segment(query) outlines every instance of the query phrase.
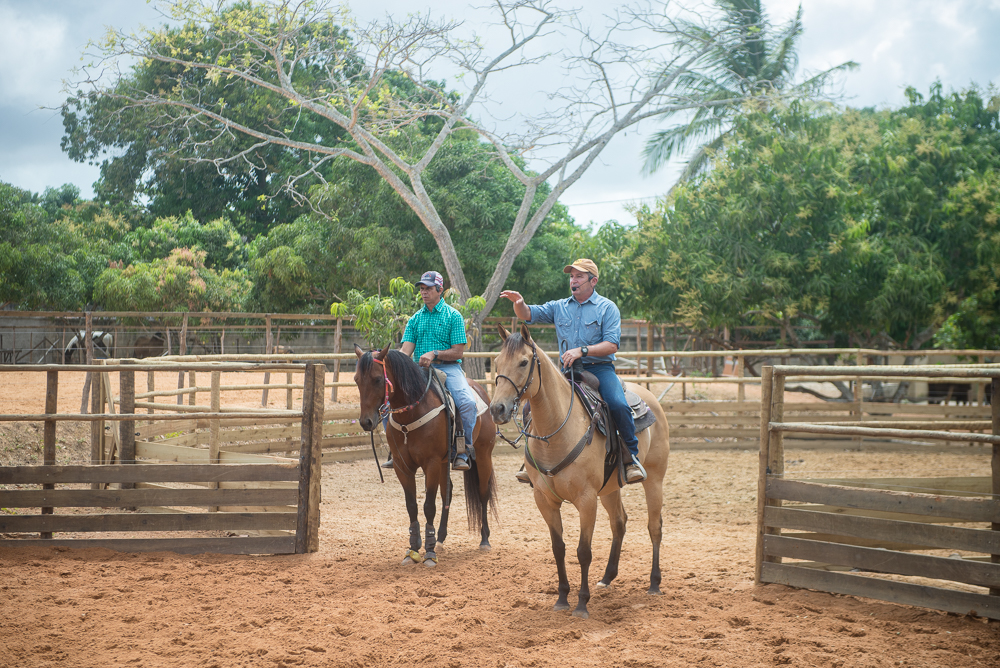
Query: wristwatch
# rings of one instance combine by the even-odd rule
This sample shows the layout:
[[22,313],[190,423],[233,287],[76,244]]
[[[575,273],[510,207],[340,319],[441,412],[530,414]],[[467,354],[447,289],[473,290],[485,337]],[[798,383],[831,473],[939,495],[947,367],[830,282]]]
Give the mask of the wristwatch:
[[439,351],[438,350],[434,350],[433,353],[433,357],[436,361],[437,360],[439,355]]
[[581,349],[582,357],[584,357],[588,356],[589,349],[588,346],[582,346]]

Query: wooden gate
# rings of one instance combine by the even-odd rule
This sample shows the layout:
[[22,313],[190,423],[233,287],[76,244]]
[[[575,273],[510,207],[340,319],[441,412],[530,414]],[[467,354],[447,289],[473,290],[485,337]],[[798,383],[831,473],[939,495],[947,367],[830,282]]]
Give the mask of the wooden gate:
[[[135,415],[134,407],[124,406],[121,413],[76,415],[56,414],[55,400],[59,370],[93,370],[100,367],[65,366],[47,370],[49,382],[45,415],[0,416],[5,420],[45,422],[43,466],[0,467],[0,484],[36,487],[0,490],[0,508],[41,508],[40,515],[0,515],[0,533],[21,535],[0,540],[0,546],[55,545],[78,547],[104,547],[127,552],[156,551],[268,554],[313,552],[318,549],[321,453],[325,366],[309,363],[305,369],[303,409],[297,412],[302,421],[299,463],[207,464],[137,464],[129,453],[134,451],[134,420],[151,418],[147,415]],[[118,421],[123,427],[121,464],[111,465],[55,465],[55,422],[74,419]],[[57,533],[84,534],[96,532],[126,534],[119,538],[53,538]],[[181,532],[185,536],[164,538],[138,538],[127,534],[137,532]],[[156,420],[189,419],[189,414],[156,414]],[[134,513],[137,508],[172,509],[168,512]],[[92,513],[78,510],[95,508],[113,512]],[[222,414],[206,414],[205,418],[219,419]],[[259,531],[278,535],[248,535]],[[182,487],[167,487],[162,483],[178,484]],[[119,373],[135,373],[130,368]],[[104,489],[113,483],[118,488]]]
[[[765,366],[762,386],[758,499],[758,534],[755,565],[755,582],[780,584],[1000,619],[1000,426],[1000,369],[963,367],[852,367],[850,373],[871,378],[884,374],[934,377],[992,378],[993,398],[991,420],[941,423],[938,430],[931,422],[882,425],[797,423],[783,422],[784,381],[787,376],[815,375],[817,379],[846,373],[844,367]],[[992,443],[991,471],[982,477],[897,480],[785,480],[782,435],[788,432],[820,433],[846,436]],[[935,493],[897,491],[903,485],[934,489]],[[806,504],[790,507],[786,503]]]

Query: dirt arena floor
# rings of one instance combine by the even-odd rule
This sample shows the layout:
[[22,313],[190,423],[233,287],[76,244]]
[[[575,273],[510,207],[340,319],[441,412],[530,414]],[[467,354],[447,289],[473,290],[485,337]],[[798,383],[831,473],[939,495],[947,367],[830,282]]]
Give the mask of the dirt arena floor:
[[[522,458],[518,453],[497,457],[500,520],[493,525],[491,553],[478,551],[479,537],[468,532],[458,478],[449,537],[439,550],[439,566],[399,566],[407,543],[407,520],[400,486],[390,477],[382,485],[371,459],[325,466],[319,553],[276,557],[115,553],[99,549],[0,549],[0,666],[197,666],[201,667],[272,666],[391,667],[706,666],[741,668],[772,665],[849,667],[914,666],[951,668],[1000,667],[1000,624],[976,618],[774,585],[753,585],[757,454],[748,450],[708,451],[676,448],[667,473],[662,560],[664,596],[647,596],[650,550],[641,488],[628,488],[624,500],[630,518],[619,577],[609,589],[594,589],[588,621],[554,611],[556,575],[548,534],[527,486],[513,480]],[[987,449],[964,447],[951,452],[788,451],[787,467],[801,477],[933,475],[986,475],[990,468]],[[0,414],[43,412],[44,374],[11,380],[0,391]],[[0,445],[6,466],[21,461],[39,448],[41,427],[0,424]],[[574,551],[580,528],[574,509],[564,510],[573,605],[580,577]],[[72,461],[83,449],[90,431],[59,427],[59,461]],[[591,584],[601,577],[611,541],[606,517],[598,516]],[[67,378],[60,391],[60,412],[79,409],[79,381]]]

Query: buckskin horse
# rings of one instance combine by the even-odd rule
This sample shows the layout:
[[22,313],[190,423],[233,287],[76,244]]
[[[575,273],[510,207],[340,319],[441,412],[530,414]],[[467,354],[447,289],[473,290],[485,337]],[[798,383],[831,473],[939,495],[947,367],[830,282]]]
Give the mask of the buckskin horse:
[[[367,431],[374,430],[383,416],[388,415],[397,426],[387,427],[386,436],[392,457],[394,471],[403,488],[409,519],[409,547],[402,564],[423,563],[429,567],[437,564],[436,544],[445,541],[452,494],[452,484],[450,479],[448,418],[443,406],[443,384],[432,383],[432,375],[398,350],[365,351],[355,344],[358,361],[354,379],[360,391],[360,425]],[[496,483],[492,462],[496,429],[488,410],[478,417],[473,439],[474,457],[473,466],[463,474],[469,530],[479,530],[481,537],[480,550],[490,550],[488,512],[496,513]],[[421,540],[418,516],[415,474],[417,469],[422,469],[425,477],[425,554],[420,556]],[[435,536],[436,494],[440,487],[442,506],[440,523]],[[469,384],[486,404],[489,400],[484,388],[470,379]]]
[[[592,542],[599,498],[609,515],[613,538],[608,564],[598,586],[609,586],[617,575],[627,516],[622,502],[619,476],[613,475],[605,480],[606,438],[595,428],[580,400],[575,401],[571,385],[547,355],[539,352],[526,326],[522,326],[520,335],[498,326],[503,343],[496,365],[496,385],[491,410],[495,423],[504,424],[514,417],[523,396],[530,405],[531,420],[524,449],[527,469],[534,489],[535,502],[548,526],[559,579],[558,598],[553,610],[568,610],[569,583],[566,572],[561,506],[565,502],[573,504],[579,512],[581,529],[577,555],[582,572],[578,603],[573,616],[589,618],[587,607],[590,597],[588,577],[592,558]],[[660,594],[661,576],[659,554],[662,537],[662,516],[663,482],[669,455],[669,431],[666,419],[655,396],[637,385],[627,384],[628,388],[646,402],[657,420],[638,435],[640,459],[648,475],[643,484],[648,512],[648,529],[652,545],[652,562],[648,594]]]

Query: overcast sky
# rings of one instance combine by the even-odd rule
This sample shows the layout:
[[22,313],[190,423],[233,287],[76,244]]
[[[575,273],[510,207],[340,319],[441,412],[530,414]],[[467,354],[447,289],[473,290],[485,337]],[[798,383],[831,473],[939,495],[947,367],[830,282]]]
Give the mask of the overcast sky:
[[[845,103],[855,106],[896,107],[904,102],[903,90],[910,84],[924,93],[936,78],[948,89],[1000,82],[1000,0],[802,0],[805,31],[799,42],[800,70],[815,72],[851,59],[859,63],[861,69],[844,76],[842,88]],[[35,192],[67,183],[78,185],[84,197],[92,197],[98,168],[70,161],[61,150],[62,120],[57,112],[41,108],[57,106],[65,99],[62,80],[73,78],[72,69],[81,65],[81,54],[88,40],[101,38],[108,26],[129,29],[157,23],[157,13],[142,0],[0,0],[0,180]],[[616,138],[589,172],[561,198],[579,224],[616,219],[625,224],[635,220],[623,209],[628,202],[651,201],[669,188],[678,170],[670,167],[649,178],[640,176],[640,153],[645,137],[657,127],[650,125]],[[359,12],[415,12],[425,5],[454,18],[481,16],[460,0],[387,0],[361,3],[355,0],[351,4]],[[778,25],[791,17],[800,3],[796,0],[764,0],[770,19]],[[614,6],[605,0],[569,0],[568,5],[576,5],[596,14]]]

